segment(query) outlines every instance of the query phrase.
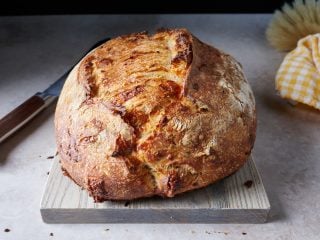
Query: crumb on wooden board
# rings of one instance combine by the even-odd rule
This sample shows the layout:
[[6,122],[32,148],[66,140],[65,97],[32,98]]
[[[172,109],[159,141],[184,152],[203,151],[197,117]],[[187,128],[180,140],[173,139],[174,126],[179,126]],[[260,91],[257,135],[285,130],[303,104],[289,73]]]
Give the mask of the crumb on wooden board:
[[248,181],[244,182],[244,186],[248,188],[251,188],[253,184],[253,181],[251,180],[246,180]]

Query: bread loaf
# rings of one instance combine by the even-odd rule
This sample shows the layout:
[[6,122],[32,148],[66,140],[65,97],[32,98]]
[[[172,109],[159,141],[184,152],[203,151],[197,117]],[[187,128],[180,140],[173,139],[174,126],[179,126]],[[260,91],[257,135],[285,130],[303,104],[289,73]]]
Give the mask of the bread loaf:
[[86,189],[96,202],[108,200],[126,200],[157,195],[171,198],[177,194],[209,185],[231,174],[240,168],[249,156],[255,140],[256,122],[256,115],[254,97],[250,87],[244,76],[241,65],[231,56],[200,41],[185,29],[161,30],[152,36],[144,32],[118,37],[103,44],[87,55],[73,70],[66,81],[57,105],[55,117],[56,138],[63,172],[80,186]]

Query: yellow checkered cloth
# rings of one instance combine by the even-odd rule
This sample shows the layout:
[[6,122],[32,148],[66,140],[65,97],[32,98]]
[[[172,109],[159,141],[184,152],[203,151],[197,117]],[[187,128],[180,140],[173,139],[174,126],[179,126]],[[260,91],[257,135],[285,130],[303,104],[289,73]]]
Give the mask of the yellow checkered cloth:
[[286,56],[277,73],[276,78],[276,88],[282,97],[306,104],[314,107],[320,110],[320,34],[313,35],[310,35],[300,40],[299,41],[297,47]]

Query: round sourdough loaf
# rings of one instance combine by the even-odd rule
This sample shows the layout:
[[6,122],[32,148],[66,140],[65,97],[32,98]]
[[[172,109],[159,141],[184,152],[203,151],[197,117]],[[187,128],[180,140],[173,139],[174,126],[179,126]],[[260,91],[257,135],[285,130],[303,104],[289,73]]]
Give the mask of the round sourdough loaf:
[[233,57],[200,41],[185,29],[162,30],[151,36],[144,32],[115,38],[98,47],[86,56],[73,70],[66,81],[57,105],[55,120],[56,137],[63,172],[80,186],[86,189],[97,203],[106,200],[126,200],[156,195],[171,197],[179,193],[206,186],[231,174],[240,168],[249,156],[255,140],[256,122],[256,115],[254,97],[240,65]]

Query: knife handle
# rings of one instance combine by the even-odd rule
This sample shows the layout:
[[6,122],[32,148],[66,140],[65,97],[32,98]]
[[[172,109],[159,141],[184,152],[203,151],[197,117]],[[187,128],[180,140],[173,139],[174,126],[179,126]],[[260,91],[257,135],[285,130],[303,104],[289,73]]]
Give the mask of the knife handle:
[[28,99],[1,119],[0,120],[0,143],[19,129],[29,121],[52,102],[54,97],[48,97],[47,99],[43,99],[42,97],[35,95]]

